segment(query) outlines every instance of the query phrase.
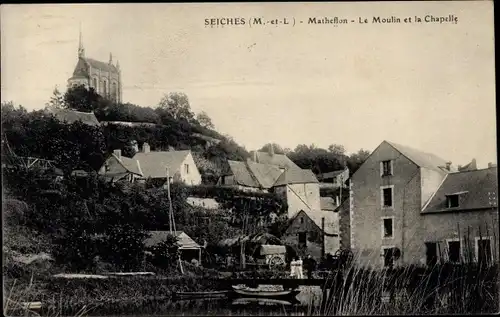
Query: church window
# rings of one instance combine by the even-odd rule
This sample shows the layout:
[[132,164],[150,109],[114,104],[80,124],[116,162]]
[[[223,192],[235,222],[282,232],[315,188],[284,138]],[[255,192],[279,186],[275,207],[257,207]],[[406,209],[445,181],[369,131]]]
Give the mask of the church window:
[[107,94],[107,82],[105,79],[103,82],[103,95],[106,96]]
[[98,89],[97,80],[96,78],[93,78],[93,87],[96,91]]
[[118,96],[117,90],[117,86],[116,82],[113,82],[112,86],[112,90],[111,93],[114,99],[115,98],[117,100],[118,100],[117,96]]

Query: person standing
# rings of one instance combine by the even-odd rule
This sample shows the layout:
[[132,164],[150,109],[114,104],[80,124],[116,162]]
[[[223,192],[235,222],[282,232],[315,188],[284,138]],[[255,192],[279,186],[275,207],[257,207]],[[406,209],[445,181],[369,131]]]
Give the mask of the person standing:
[[303,273],[303,262],[300,256],[299,257],[299,258],[297,262],[297,278],[302,279],[304,278]]
[[291,269],[290,277],[292,278],[296,278],[297,276],[297,259],[295,256],[290,263],[290,271]]

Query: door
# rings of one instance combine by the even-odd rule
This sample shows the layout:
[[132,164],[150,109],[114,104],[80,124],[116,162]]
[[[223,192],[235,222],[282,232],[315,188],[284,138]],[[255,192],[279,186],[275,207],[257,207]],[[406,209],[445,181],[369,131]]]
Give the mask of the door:
[[426,247],[426,262],[427,266],[431,267],[436,265],[437,263],[437,243],[433,242],[427,242],[425,243]]
[[491,251],[491,241],[492,240],[488,239],[477,240],[478,259],[478,263],[486,265],[490,263],[492,254]]

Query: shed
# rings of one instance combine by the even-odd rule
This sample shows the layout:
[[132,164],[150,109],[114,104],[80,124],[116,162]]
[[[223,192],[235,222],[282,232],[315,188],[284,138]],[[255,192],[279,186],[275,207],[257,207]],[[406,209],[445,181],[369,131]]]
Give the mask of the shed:
[[168,235],[174,235],[178,239],[177,244],[178,242],[179,249],[183,253],[185,253],[180,255],[184,257],[190,253],[189,250],[198,250],[198,262],[201,263],[201,251],[202,247],[197,243],[183,231],[149,231],[150,237],[145,240],[144,243],[146,247],[151,247],[156,245],[166,240]]

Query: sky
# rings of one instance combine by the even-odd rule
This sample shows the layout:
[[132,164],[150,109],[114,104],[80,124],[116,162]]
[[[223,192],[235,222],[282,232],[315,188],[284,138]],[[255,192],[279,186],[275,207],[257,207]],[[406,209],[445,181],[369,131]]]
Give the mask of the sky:
[[[194,112],[207,111],[219,132],[228,134],[251,151],[271,141],[293,149],[298,144],[312,144],[325,148],[330,144],[343,144],[349,154],[363,148],[372,152],[384,139],[433,153],[456,164],[466,164],[476,157],[478,167],[486,167],[489,162],[496,162],[496,132],[494,59],[493,2],[485,1],[441,2],[306,3],[144,4],[1,5],[1,99],[19,104],[30,110],[43,108],[56,86],[63,92],[77,62],[78,37],[81,29],[86,56],[107,62],[111,51],[114,61],[118,60],[122,71],[123,101],[154,108],[163,95],[170,92],[185,92]],[[205,18],[245,18],[245,25],[217,27],[205,26]],[[416,23],[414,17],[427,15],[459,18],[457,23]],[[295,21],[296,25],[249,25],[254,17]],[[348,24],[307,24],[309,17],[348,18]],[[401,18],[401,23],[372,24],[373,16]],[[403,23],[405,17],[412,17],[413,23]]]

